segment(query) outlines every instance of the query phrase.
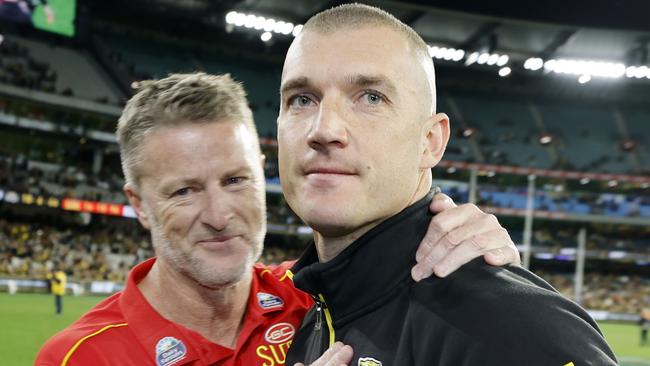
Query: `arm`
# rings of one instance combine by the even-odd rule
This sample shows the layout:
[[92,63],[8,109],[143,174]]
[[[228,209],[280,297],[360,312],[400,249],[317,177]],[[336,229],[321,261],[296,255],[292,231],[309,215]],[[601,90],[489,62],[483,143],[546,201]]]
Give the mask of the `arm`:
[[491,265],[498,266],[520,263],[519,253],[508,233],[500,224],[494,215],[483,212],[475,204],[465,204],[458,206],[446,194],[438,193],[434,197],[429,209],[435,214],[430,224],[428,231],[419,248],[416,255],[417,264],[412,268],[412,278],[417,281],[428,277],[434,273],[440,277],[444,277],[451,273],[467,262],[479,256],[484,256],[486,262]]

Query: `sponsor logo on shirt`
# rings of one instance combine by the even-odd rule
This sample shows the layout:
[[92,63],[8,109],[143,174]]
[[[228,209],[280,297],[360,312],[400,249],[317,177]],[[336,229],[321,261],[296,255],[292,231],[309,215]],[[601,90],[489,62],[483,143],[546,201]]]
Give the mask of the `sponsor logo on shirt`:
[[271,309],[281,309],[284,305],[284,301],[280,297],[266,293],[258,292],[257,295],[258,303],[262,308],[266,310]]
[[167,337],[160,339],[156,345],[156,362],[158,366],[169,366],[174,364],[184,358],[187,352],[186,347],[183,342],[173,337]]
[[382,362],[375,359],[371,357],[360,357],[358,361],[358,366],[382,366]]
[[292,339],[295,334],[295,330],[294,326],[288,323],[278,323],[268,328],[265,334],[265,338],[269,343],[276,344],[283,343]]

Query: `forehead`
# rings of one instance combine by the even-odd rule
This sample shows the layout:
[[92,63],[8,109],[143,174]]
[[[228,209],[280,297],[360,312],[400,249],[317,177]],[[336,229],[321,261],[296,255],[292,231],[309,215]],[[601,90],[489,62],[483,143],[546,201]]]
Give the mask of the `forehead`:
[[375,27],[366,26],[359,29],[347,29],[326,33],[311,30],[302,33],[292,44],[287,54],[283,70],[282,82],[293,78],[308,77],[311,81],[344,79],[355,74],[364,74],[383,75],[397,82],[401,82],[414,72],[418,65],[412,49],[405,36],[385,26]]
[[225,121],[203,124],[189,123],[171,127],[164,127],[145,137],[143,141],[140,166],[143,175],[160,177],[169,174],[195,175],[201,172],[213,171],[219,171],[237,166],[255,164],[255,158],[259,156],[259,152],[254,134],[242,123]]

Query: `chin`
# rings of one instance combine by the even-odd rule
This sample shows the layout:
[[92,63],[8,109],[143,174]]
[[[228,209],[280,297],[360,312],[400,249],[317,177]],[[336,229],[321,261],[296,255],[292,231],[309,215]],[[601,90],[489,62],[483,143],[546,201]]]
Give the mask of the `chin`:
[[320,212],[317,214],[307,215],[310,217],[305,219],[305,222],[315,231],[326,237],[336,237],[348,234],[355,229],[355,224],[353,220],[349,218],[349,215],[342,214],[340,210],[333,210],[330,212]]
[[194,279],[202,286],[210,288],[220,288],[234,285],[241,281],[244,277],[252,268],[253,264],[248,255],[243,256],[231,256],[219,258],[216,260],[207,260],[194,257],[188,269]]

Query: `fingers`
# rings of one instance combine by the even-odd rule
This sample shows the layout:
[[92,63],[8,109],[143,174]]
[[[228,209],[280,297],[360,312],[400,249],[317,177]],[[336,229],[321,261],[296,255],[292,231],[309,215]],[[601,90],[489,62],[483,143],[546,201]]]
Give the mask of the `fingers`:
[[[476,215],[483,214],[475,205],[468,204],[457,206],[446,196],[442,194],[435,194],[434,200],[437,196],[440,203],[447,206],[446,210],[437,214],[432,220],[429,225],[428,230],[416,253],[416,259],[417,263],[411,271],[412,276],[415,282],[428,277],[434,272],[434,267],[438,262],[442,258],[452,249],[448,245],[444,247],[440,247],[440,241],[444,239],[448,232],[470,220]],[[445,203],[448,198],[451,204]],[[430,208],[433,209],[433,201]]]
[[519,252],[515,244],[511,240],[509,245],[503,248],[495,249],[490,251],[484,255],[485,261],[489,264],[495,266],[502,266],[507,264],[514,265],[521,265],[521,257]]
[[[417,263],[412,270],[412,277],[417,281],[428,277],[434,273],[440,277],[444,277],[472,259],[484,255],[487,263],[493,265],[516,264],[520,263],[519,253],[506,230],[500,224],[495,216],[481,211],[476,205],[468,204],[453,207],[447,202],[445,197],[440,197],[436,209],[447,205],[444,211],[440,212],[432,219],[427,233],[416,254]],[[433,201],[429,209],[434,209]]]
[[454,249],[448,252],[445,257],[440,259],[434,268],[434,273],[440,277],[444,277],[451,273],[464,264],[479,256],[494,252],[491,256],[495,263],[488,264],[501,265],[507,264],[509,262],[502,262],[505,258],[507,253],[515,253],[507,250],[511,244],[514,249],[514,244],[512,243],[506,230],[500,227],[497,229],[473,236],[456,245]]
[[[309,366],[347,366],[352,360],[353,355],[353,351],[351,347],[340,342],[335,342],[326,352],[313,363]],[[293,365],[296,366],[305,366],[301,363]]]
[[432,201],[430,205],[430,210],[434,213],[438,213],[457,206],[450,197],[443,193],[438,193],[434,195],[434,196]]

